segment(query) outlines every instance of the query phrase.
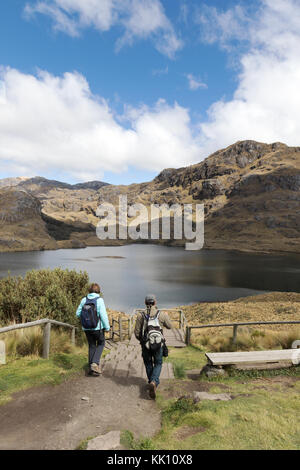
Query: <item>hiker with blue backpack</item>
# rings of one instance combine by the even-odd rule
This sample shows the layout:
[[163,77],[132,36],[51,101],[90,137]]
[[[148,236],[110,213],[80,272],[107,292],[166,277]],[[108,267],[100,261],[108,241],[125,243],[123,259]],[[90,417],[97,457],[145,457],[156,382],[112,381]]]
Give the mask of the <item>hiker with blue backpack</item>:
[[89,375],[98,376],[101,374],[100,365],[100,360],[105,344],[105,336],[104,332],[110,330],[110,327],[104,301],[100,296],[100,288],[98,284],[94,283],[89,287],[89,294],[82,299],[76,313],[77,317],[80,317],[82,328],[86,335],[89,347]]
[[146,310],[137,315],[134,333],[141,345],[142,349],[142,355],[148,379],[149,387],[149,392],[150,398],[155,399],[156,397],[156,390],[160,382],[159,378],[162,370],[163,358],[168,356],[168,351],[163,333],[163,327],[172,330],[173,326],[166,312],[161,311],[157,309],[155,296],[151,294],[146,296],[145,300]]

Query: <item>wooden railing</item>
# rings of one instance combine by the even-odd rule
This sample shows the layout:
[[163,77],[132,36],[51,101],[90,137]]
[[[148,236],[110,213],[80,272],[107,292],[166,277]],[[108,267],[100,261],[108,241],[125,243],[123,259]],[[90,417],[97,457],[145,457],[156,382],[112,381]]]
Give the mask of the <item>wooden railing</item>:
[[71,341],[75,346],[75,337],[76,327],[73,325],[56,321],[57,320],[46,319],[36,320],[36,321],[19,324],[16,324],[0,328],[0,334],[20,329],[29,328],[37,326],[41,326],[44,325],[43,342],[43,358],[48,359],[50,351],[51,331],[51,325],[62,326],[71,329]]
[[280,324],[278,325],[287,324],[300,324],[300,321],[269,321],[265,322],[241,322],[235,323],[213,324],[209,324],[193,326],[187,326],[186,329],[186,344],[189,345],[191,344],[191,334],[193,329],[213,328],[226,327],[233,327],[233,332],[232,343],[235,344],[237,339],[237,334],[238,328],[239,326],[260,325],[273,325]]
[[116,340],[116,337],[118,337],[118,340],[121,341],[127,338],[130,339],[132,334],[133,324],[133,320],[131,316],[130,315],[127,319],[123,317],[122,318],[120,315],[118,319],[112,318],[110,325],[110,330],[107,334],[107,339],[114,341]]

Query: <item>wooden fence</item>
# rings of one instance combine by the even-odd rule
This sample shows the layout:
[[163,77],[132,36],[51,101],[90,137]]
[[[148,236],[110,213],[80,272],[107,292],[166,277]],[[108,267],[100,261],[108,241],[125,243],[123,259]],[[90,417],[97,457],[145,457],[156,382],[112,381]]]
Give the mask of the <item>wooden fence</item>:
[[[192,330],[208,328],[233,327],[233,334],[232,341],[235,345],[237,339],[238,326],[265,325],[277,325],[300,324],[300,321],[279,321],[257,322],[242,322],[234,323],[212,324],[208,324],[193,326],[189,326],[183,311],[177,308],[173,308],[169,309],[162,309],[169,314],[172,322],[178,322],[179,328],[185,332],[185,341],[187,345],[191,345],[191,340]],[[0,334],[16,330],[21,329],[44,325],[43,340],[43,358],[48,359],[50,351],[51,331],[51,325],[61,326],[71,329],[71,341],[75,346],[75,334],[77,328],[73,325],[48,319],[42,319],[31,322],[7,326],[0,329]],[[135,309],[132,314],[127,319],[121,316],[117,319],[113,317],[110,325],[111,329],[107,334],[108,339],[115,341],[122,341],[127,338],[130,339],[133,333],[136,314],[146,309]]]
[[226,327],[233,327],[233,332],[232,343],[235,344],[237,340],[237,334],[239,325],[240,326],[263,325],[271,325],[280,324],[278,325],[287,324],[300,324],[300,321],[268,321],[266,322],[241,322],[235,323],[213,324],[209,324],[193,326],[186,326],[186,344],[189,345],[191,344],[191,334],[193,329],[213,328]]
[[107,334],[107,338],[113,341],[116,341],[116,336],[118,339],[118,341],[122,341],[126,339],[130,339],[132,334],[133,328],[133,319],[130,315],[128,319],[127,319],[119,315],[118,319],[112,318],[110,325],[110,330]]
[[41,326],[44,325],[43,340],[43,358],[48,359],[50,351],[51,331],[51,325],[62,326],[71,329],[71,341],[75,346],[75,337],[76,327],[73,325],[52,320],[48,319],[35,320],[36,321],[19,324],[11,325],[6,327],[0,328],[0,334],[20,329],[29,328],[37,326]]

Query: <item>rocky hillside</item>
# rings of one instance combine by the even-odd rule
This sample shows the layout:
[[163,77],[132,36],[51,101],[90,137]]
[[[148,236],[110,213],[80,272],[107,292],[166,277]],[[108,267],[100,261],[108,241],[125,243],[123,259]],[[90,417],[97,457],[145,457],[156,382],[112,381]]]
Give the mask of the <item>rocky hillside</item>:
[[35,197],[17,186],[14,186],[7,189],[0,189],[0,245],[1,251],[20,251],[49,249],[53,249],[57,248],[57,244],[49,234],[47,230],[46,225],[41,216],[41,202]]
[[[44,240],[58,247],[79,246],[101,244],[95,235],[95,227],[98,221],[96,210],[100,202],[110,202],[117,205],[119,194],[127,194],[129,204],[141,202],[148,206],[152,203],[204,203],[206,216],[205,231],[205,244],[206,248],[225,249],[233,249],[245,251],[279,251],[300,252],[300,147],[289,147],[281,143],[267,144],[250,141],[242,141],[216,152],[200,163],[185,168],[164,170],[151,182],[121,186],[108,185],[101,182],[93,182],[74,185],[38,178],[15,180],[11,189],[0,180],[2,204],[8,215],[13,212],[5,200],[5,194],[12,196],[21,193],[28,202],[31,197],[40,204],[40,212],[35,215],[44,231],[45,235]],[[2,215],[0,221],[0,250],[19,249],[16,244],[19,239],[19,230],[23,229],[21,222],[12,221],[4,223]],[[7,231],[10,224],[16,243],[7,242]],[[32,233],[30,239],[37,249],[41,247]],[[176,240],[167,242],[173,244],[185,244]]]

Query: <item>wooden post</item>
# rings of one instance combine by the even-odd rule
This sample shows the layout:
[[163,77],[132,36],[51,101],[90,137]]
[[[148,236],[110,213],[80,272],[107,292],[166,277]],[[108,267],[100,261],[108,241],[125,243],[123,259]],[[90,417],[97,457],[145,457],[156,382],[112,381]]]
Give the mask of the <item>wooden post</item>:
[[5,365],[6,363],[6,346],[4,341],[0,341],[0,365]]
[[45,359],[49,359],[50,347],[51,326],[51,323],[49,322],[47,323],[46,323],[44,328],[43,343],[43,358]]
[[191,339],[191,328],[187,326],[186,329],[186,344],[189,345],[190,345]]
[[131,337],[131,316],[128,320],[128,339],[132,338]]
[[71,337],[71,341],[74,346],[75,344],[75,335],[76,329],[74,328],[76,327],[72,328]]
[[120,315],[119,318],[119,333],[120,341],[122,341],[122,332],[123,334],[122,329],[122,320]]
[[235,344],[236,344],[237,336],[238,325],[234,325],[233,328],[233,334],[232,343]]
[[182,328],[183,319],[182,316],[182,311],[179,312],[180,316],[179,321],[179,326],[181,330]]

